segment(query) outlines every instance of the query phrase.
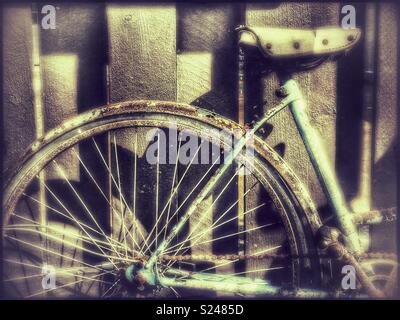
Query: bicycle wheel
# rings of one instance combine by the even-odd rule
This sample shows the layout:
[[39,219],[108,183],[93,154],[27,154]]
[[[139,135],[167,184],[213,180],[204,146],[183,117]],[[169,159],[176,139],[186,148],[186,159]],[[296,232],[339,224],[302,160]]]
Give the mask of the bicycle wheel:
[[[222,178],[216,187],[157,258],[154,269],[146,270],[154,281],[150,281],[137,271],[144,270],[149,257],[174,229],[191,203],[222,164],[234,132],[245,132],[238,124],[207,111],[189,105],[170,102],[148,101],[133,101],[105,106],[80,115],[52,130],[42,139],[34,143],[9,179],[4,192],[3,210],[4,288],[11,297],[61,297],[66,298],[96,297],[197,296],[213,297],[223,294],[252,296],[257,295],[280,294],[284,288],[318,288],[321,284],[321,267],[313,236],[320,225],[319,217],[305,189],[279,155],[258,138],[254,139],[254,155],[241,154]],[[246,170],[246,190],[241,196],[247,206],[241,214],[246,223],[240,226],[237,210],[239,199],[236,185],[237,177]],[[199,143],[189,148],[182,137],[192,138]],[[160,146],[166,146],[166,155],[160,151]],[[198,161],[203,156],[211,161]],[[172,129],[177,135],[170,135]]]

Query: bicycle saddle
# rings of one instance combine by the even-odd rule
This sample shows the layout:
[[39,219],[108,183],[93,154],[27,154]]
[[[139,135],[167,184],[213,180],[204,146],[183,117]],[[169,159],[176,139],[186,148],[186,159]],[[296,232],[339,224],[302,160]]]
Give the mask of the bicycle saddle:
[[352,49],[359,40],[361,36],[361,30],[356,28],[354,29],[345,29],[338,27],[327,27],[312,29],[294,29],[267,27],[239,27],[240,34],[239,43],[253,46],[258,46],[265,56],[272,59],[304,57],[318,57],[328,55],[343,53]]

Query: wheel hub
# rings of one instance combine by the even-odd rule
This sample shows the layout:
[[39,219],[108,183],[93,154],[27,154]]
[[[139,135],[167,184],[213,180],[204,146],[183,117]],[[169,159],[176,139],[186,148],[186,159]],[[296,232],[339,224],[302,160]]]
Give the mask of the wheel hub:
[[144,290],[147,286],[156,286],[156,277],[154,273],[151,269],[145,267],[145,265],[141,262],[137,262],[130,265],[125,271],[122,275],[125,281],[132,285],[139,290]]

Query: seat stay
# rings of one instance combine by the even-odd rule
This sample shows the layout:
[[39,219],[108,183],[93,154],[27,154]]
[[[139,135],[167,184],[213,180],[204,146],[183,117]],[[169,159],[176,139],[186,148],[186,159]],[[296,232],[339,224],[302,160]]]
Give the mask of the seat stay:
[[341,230],[345,237],[346,247],[354,253],[360,253],[361,249],[356,224],[354,223],[352,215],[346,201],[341,187],[332,164],[329,159],[324,145],[318,132],[313,127],[308,117],[306,110],[306,104],[303,98],[296,80],[291,79],[286,81],[284,86],[287,95],[292,97],[289,107],[293,116],[298,129],[318,178],[328,199],[332,207]]

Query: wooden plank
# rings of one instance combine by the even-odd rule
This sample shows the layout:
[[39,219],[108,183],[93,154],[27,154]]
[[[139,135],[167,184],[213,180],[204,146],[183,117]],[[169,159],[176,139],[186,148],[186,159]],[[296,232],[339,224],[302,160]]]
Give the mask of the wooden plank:
[[127,6],[107,5],[108,30],[110,40],[111,82],[111,101],[113,102],[131,99],[146,99],[175,100],[176,92],[176,46],[175,42],[176,32],[175,5],[150,5],[146,6],[140,5]]
[[[16,166],[28,146],[36,137],[37,128],[35,118],[33,83],[33,57],[32,52],[33,48],[32,15],[30,5],[9,5],[2,7],[3,41],[3,59],[2,63],[3,69],[3,133],[4,149],[3,166],[4,170],[9,170]],[[28,295],[30,293],[41,290],[40,283],[22,281],[13,288],[4,282],[5,293],[10,296]],[[38,271],[15,264],[5,264],[2,269],[4,279],[38,274]],[[3,242],[3,258],[29,263],[28,259],[20,257],[19,248],[24,247],[21,243],[12,240]],[[13,233],[11,236],[30,243],[40,244],[38,236],[29,234]],[[28,208],[20,204],[16,209],[21,216],[30,217]],[[38,250],[33,250],[33,254],[40,258],[42,253]],[[38,215],[38,210],[33,210],[32,215]],[[14,217],[16,223],[21,221]]]
[[2,113],[3,117],[4,143],[4,149],[3,166],[4,170],[11,169],[18,161],[28,146],[35,138],[34,110],[33,103],[31,58],[32,50],[32,29],[31,10],[29,5],[21,5],[10,5],[4,6],[2,11],[3,37],[3,59],[2,63],[3,67],[3,108]]
[[178,9],[178,25],[179,29],[178,42],[178,51],[186,53],[193,52],[211,53],[212,57],[211,82],[211,90],[197,100],[193,101],[195,104],[231,118],[236,117],[235,102],[236,94],[234,89],[236,84],[236,63],[235,44],[233,33],[235,26],[236,13],[234,5],[230,4],[179,4]]
[[[88,3],[80,4],[75,4],[59,3],[56,7],[56,29],[41,30],[41,47],[42,55],[72,55],[76,56],[77,62],[77,76],[75,83],[77,91],[76,104],[77,112],[82,112],[93,108],[105,104],[106,100],[105,66],[107,62],[107,37],[106,20],[104,10],[104,4]],[[57,122],[61,122],[61,117]]]
[[[41,60],[43,75],[43,79],[45,84],[43,94],[43,98],[46,123],[46,131],[59,125],[67,119],[72,117],[77,114],[77,94],[78,60],[76,55],[70,54],[63,54],[59,55],[44,55]],[[57,157],[56,161],[68,175],[68,179],[79,181],[79,160],[74,156],[72,152],[68,151]],[[46,171],[47,179],[62,179],[62,177],[55,167],[50,165]]]
[[[106,5],[106,12],[108,24],[110,71],[110,102],[138,99],[176,100],[176,10],[174,5]],[[127,183],[127,188],[124,192],[129,206],[133,206],[133,187],[132,166],[135,150],[132,141],[136,134],[138,138],[137,158],[136,205],[136,215],[148,233],[160,214],[169,197],[173,178],[174,164],[160,164],[157,171],[157,166],[148,163],[146,159],[146,150],[153,142],[146,138],[149,128],[138,128],[116,133],[117,151],[121,156],[120,167],[124,169],[121,173],[121,179]],[[120,228],[120,223],[115,222],[114,228]],[[177,202],[173,201],[172,210]],[[164,222],[160,219],[160,228]],[[115,174],[115,164],[112,170]]]
[[[397,45],[398,41],[398,21],[397,17],[398,11],[394,3],[384,3],[379,5],[378,24],[378,36],[377,87],[377,99],[375,125],[375,133],[373,177],[373,206],[376,208],[386,208],[396,206],[398,190],[396,178],[398,167],[396,163],[396,140],[398,124],[398,112],[397,108],[398,100],[398,57],[399,53]],[[372,227],[371,249],[376,250],[395,251],[397,245],[395,224],[385,224]]]
[[[231,118],[236,118],[235,100],[236,96],[235,89],[236,76],[235,72],[236,68],[235,43],[232,31],[235,26],[236,13],[234,4],[180,4],[178,14],[179,33],[178,38],[178,49],[180,53],[178,57],[178,100],[190,103],[213,111]],[[190,227],[194,235],[208,229],[231,204],[235,196],[235,180],[231,185],[213,205],[213,203],[222,190],[223,186],[219,186],[204,202],[201,207],[192,217],[190,221]],[[237,253],[237,239],[233,237],[228,239],[194,246],[191,250],[192,254],[231,253]],[[235,232],[237,225],[237,220],[233,222],[208,232],[204,234],[199,242],[207,241],[225,234]],[[195,181],[202,177],[209,165],[196,165],[190,172],[191,179]],[[216,272],[234,273],[233,264],[225,267],[216,268]],[[236,211],[232,209],[219,223],[223,222],[235,215]],[[226,174],[230,177],[235,171],[235,167]],[[184,190],[181,195],[182,199],[188,191]]]
[[[211,90],[211,80],[212,56],[210,52],[196,52],[184,51],[177,56],[177,100],[180,102],[190,103],[194,101]],[[191,217],[189,223],[189,230],[195,235],[211,227],[213,210],[209,209],[214,199],[211,194],[201,205],[197,211]],[[190,172],[190,181],[198,181],[205,173],[208,167],[197,164],[193,164]],[[212,254],[212,243],[204,243],[206,244],[196,245],[190,250],[192,254]],[[209,240],[212,236],[211,229],[207,234],[203,235],[201,239],[197,239],[197,243]],[[180,193],[181,200],[185,199],[191,190],[191,188],[184,188]],[[185,170],[187,166],[182,166],[181,171]],[[196,243],[193,240],[192,244]]]
[[[56,4],[56,29],[41,29],[40,35],[41,49],[41,64],[43,84],[43,98],[45,126],[46,131],[60,125],[67,119],[89,109],[105,103],[105,76],[106,49],[104,37],[98,37],[99,34],[105,34],[104,6],[100,4]],[[104,225],[103,217],[106,204],[82,166],[74,152],[69,150],[56,157],[57,163],[63,170],[67,178],[81,197],[100,225]],[[75,195],[72,189],[55,165],[49,165],[46,171],[46,178],[48,186],[56,193],[77,219],[87,222],[95,227],[93,222]],[[104,188],[105,180],[100,171],[95,169],[101,167],[96,151],[89,143],[83,142],[74,149],[92,173],[99,184]],[[72,225],[70,221],[64,221],[48,211],[49,223],[50,227],[61,227],[75,233],[80,231],[76,224]],[[62,250],[66,256],[74,256],[79,260],[83,260],[83,252],[74,253],[74,249],[54,241],[49,241],[49,248],[56,252]],[[60,264],[71,265],[71,261],[57,257],[53,257],[48,262],[56,266]],[[54,207],[62,209],[48,192],[47,199]],[[86,282],[74,287],[84,290],[89,287],[90,283]],[[92,286],[91,293],[96,294],[98,287]],[[66,296],[70,294],[67,290],[62,290],[62,294]],[[78,240],[77,245],[83,244]],[[94,251],[99,250],[93,246]]]
[[[42,29],[40,35],[42,60],[43,86],[43,100],[45,112],[45,128],[48,130],[60,124],[68,118],[88,109],[105,103],[105,80],[104,76],[106,57],[104,40],[100,37],[93,37],[94,34],[104,34],[104,9],[102,5],[94,4],[75,5],[65,4],[57,4],[56,9],[56,29]],[[63,155],[64,159],[60,160],[60,164],[66,163],[69,177],[73,180],[79,180],[79,163],[76,157],[71,153]],[[48,180],[59,176],[54,170],[50,169]]]

